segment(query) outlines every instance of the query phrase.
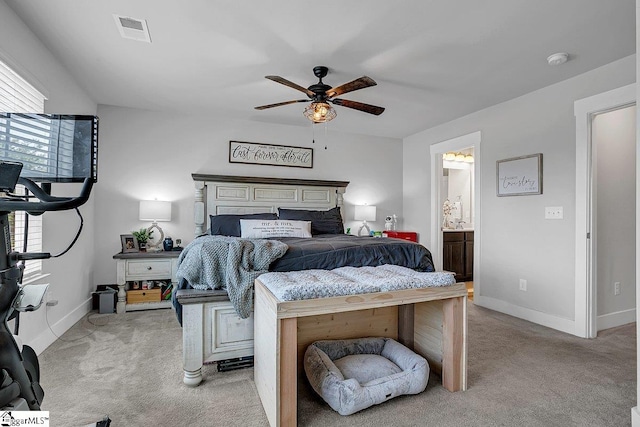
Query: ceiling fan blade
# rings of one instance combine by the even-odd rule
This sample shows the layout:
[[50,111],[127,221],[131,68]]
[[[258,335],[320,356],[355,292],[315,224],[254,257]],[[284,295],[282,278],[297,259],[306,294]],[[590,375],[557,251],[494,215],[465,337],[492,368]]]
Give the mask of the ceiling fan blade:
[[292,101],[288,101],[272,104],[271,104],[260,106],[255,107],[255,109],[260,110],[286,105],[302,102],[309,102],[309,100],[290,100]]
[[357,79],[326,91],[326,95],[330,98],[346,93],[361,89],[368,87],[378,85],[375,81],[369,77],[364,76]]
[[333,99],[329,101],[333,103],[333,104],[342,106],[362,111],[370,114],[379,115],[384,112],[385,108],[355,101],[346,100],[342,99]]
[[265,78],[269,79],[276,82],[292,88],[300,91],[305,93],[306,94],[311,98],[315,96],[315,93],[314,93],[308,89],[301,86],[283,78],[279,76],[265,76]]

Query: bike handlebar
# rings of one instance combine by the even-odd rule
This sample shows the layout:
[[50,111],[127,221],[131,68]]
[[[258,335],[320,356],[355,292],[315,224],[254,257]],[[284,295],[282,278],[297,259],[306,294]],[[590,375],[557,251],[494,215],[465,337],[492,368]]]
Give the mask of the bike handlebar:
[[43,191],[41,187],[33,181],[29,179],[20,177],[18,183],[24,185],[40,201],[36,202],[32,202],[15,199],[0,198],[0,212],[25,211],[29,213],[40,213],[48,211],[59,211],[73,209],[83,205],[88,200],[93,184],[93,178],[85,178],[79,196],[75,197],[62,197],[52,196]]

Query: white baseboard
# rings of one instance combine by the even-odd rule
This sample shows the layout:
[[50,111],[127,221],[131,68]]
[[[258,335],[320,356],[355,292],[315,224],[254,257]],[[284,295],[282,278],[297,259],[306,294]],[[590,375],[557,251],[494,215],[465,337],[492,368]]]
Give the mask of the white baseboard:
[[[57,322],[50,325],[51,329],[47,328],[32,341],[28,343],[34,350],[39,356],[43,351],[76,323],[84,317],[87,313],[91,311],[92,305],[92,298],[89,298],[72,311]],[[46,310],[46,306],[42,308]]]
[[478,306],[487,308],[541,325],[547,327],[563,332],[575,335],[575,323],[573,320],[559,317],[522,307],[500,300],[494,298],[483,296],[474,296],[473,303]]
[[627,310],[601,315],[597,317],[597,329],[598,331],[607,329],[627,324],[636,322],[636,310],[634,309]]
[[634,407],[631,409],[631,413],[632,427],[640,427],[640,416],[639,409],[638,407]]

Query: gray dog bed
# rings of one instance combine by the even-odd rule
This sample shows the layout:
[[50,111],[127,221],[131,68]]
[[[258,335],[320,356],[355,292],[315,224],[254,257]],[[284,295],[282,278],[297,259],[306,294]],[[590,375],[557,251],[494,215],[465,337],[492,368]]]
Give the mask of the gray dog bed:
[[307,348],[304,358],[304,366],[307,377],[314,390],[336,411],[342,415],[348,415],[404,394],[416,394],[422,392],[426,387],[429,375],[429,366],[426,360],[393,339],[371,337],[347,340],[334,340],[316,341]]

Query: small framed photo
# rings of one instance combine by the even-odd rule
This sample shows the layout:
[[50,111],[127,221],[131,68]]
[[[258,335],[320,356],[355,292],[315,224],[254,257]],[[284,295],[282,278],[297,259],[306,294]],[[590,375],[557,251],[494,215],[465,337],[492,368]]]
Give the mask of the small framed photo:
[[121,239],[122,253],[128,253],[139,252],[139,248],[137,240],[132,234],[126,234],[124,235],[120,235]]

